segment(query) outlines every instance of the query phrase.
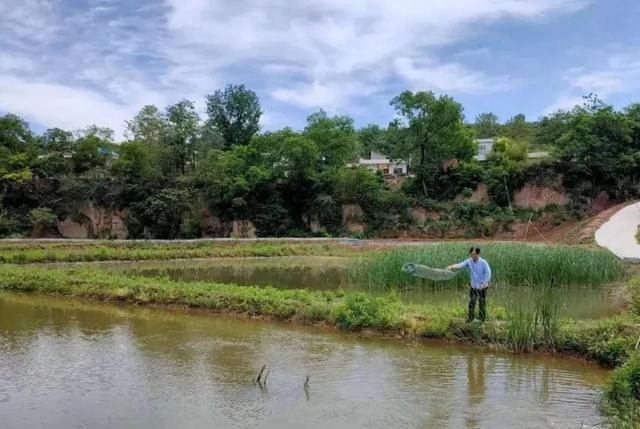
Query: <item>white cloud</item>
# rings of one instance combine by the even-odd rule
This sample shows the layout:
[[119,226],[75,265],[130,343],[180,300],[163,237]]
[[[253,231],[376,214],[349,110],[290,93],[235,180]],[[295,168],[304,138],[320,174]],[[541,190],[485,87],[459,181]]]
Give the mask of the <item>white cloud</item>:
[[[259,68],[268,81],[278,81],[270,92],[275,99],[304,107],[315,107],[321,104],[335,105],[346,102],[353,91],[345,91],[351,82],[362,82],[365,87],[383,84],[397,73],[408,82],[420,88],[470,92],[501,90],[505,88],[504,77],[488,78],[479,71],[471,71],[458,64],[433,60],[426,62],[423,57],[433,48],[459,42],[499,19],[536,19],[552,13],[571,12],[585,6],[588,2],[580,0],[509,0],[489,1],[467,0],[401,0],[394,2],[383,0],[305,0],[294,2],[283,0],[248,0],[232,5],[224,1],[184,0],[169,0],[168,28],[175,47],[170,48],[170,55],[186,70],[200,69],[205,61],[211,69],[220,69],[240,63]],[[298,81],[282,83],[278,77],[294,71],[299,74]]]
[[161,107],[182,98],[198,100],[225,84],[245,82],[274,101],[304,108],[354,109],[353,103],[362,95],[382,92],[392,84],[410,85],[416,89],[473,93],[503,90],[509,76],[489,77],[481,71],[437,56],[435,49],[455,44],[481,33],[484,27],[501,20],[534,20],[560,13],[570,13],[586,5],[589,0],[400,0],[393,2],[386,0],[246,0],[235,2],[220,0],[158,0],[143,4],[117,0],[88,0],[84,9],[69,0],[3,0],[0,4],[0,94],[0,109],[21,113],[45,126],[81,127],[91,122],[121,129],[124,121],[144,104],[154,103]]
[[397,58],[394,63],[397,73],[410,83],[413,90],[434,90],[443,92],[466,93],[475,93],[507,90],[513,86],[507,81],[511,80],[509,76],[488,77],[482,72],[471,70],[459,64],[453,63],[441,64],[435,61],[423,60],[418,63],[408,57]]
[[551,113],[560,109],[567,110],[584,103],[583,96],[592,93],[604,99],[612,95],[633,91],[640,89],[640,48],[634,47],[625,51],[613,52],[606,62],[590,69],[584,66],[574,67],[566,71],[564,78],[568,86],[553,104],[544,109],[545,114]]
[[543,115],[551,114],[560,110],[571,110],[576,106],[581,105],[585,102],[582,96],[576,95],[562,94],[564,95],[559,96],[557,100],[552,104],[546,107],[542,112]]
[[27,119],[51,127],[57,127],[65,129],[76,129],[95,124],[112,128],[120,135],[124,129],[126,119],[130,119],[142,105],[116,103],[106,97],[87,89],[72,87],[59,84],[41,83],[0,74],[0,109],[15,113]]

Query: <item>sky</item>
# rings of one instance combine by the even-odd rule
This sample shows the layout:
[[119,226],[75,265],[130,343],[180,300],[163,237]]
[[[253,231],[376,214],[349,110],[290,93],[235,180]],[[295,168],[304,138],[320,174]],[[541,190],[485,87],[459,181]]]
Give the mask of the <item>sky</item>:
[[163,108],[182,99],[192,100],[203,113],[205,96],[226,85],[242,83],[257,93],[264,110],[261,129],[303,128],[308,115],[322,108],[330,114],[351,115],[358,127],[373,123],[385,126],[395,117],[389,101],[403,90],[429,90],[454,97],[464,106],[467,122],[481,112],[493,112],[503,121],[521,112],[531,119],[582,103],[582,96],[591,93],[620,108],[640,99],[640,2],[636,0],[183,0],[150,0],[142,2],[122,0],[0,0],[0,114],[15,113],[27,120],[35,131],[56,127],[73,130],[93,124],[110,127],[121,137],[126,122],[146,103]]

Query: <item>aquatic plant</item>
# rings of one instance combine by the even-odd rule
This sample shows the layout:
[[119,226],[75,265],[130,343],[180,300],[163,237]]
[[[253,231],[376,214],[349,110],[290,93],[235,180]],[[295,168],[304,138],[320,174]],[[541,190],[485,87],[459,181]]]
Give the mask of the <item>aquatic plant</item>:
[[[554,278],[557,285],[600,285],[618,280],[622,277],[624,270],[622,262],[609,252],[601,249],[593,249],[575,246],[553,246],[509,243],[493,243],[482,246],[482,255],[491,265],[493,274],[492,279],[493,284],[524,285],[544,285]],[[352,281],[359,282],[371,287],[386,289],[397,287],[402,288],[411,287],[421,284],[434,284],[428,280],[418,279],[400,271],[401,266],[408,261],[438,268],[442,268],[466,258],[471,244],[455,243],[430,244],[429,245],[398,248],[383,252],[365,254],[353,260],[349,268],[349,274]],[[461,273],[443,285],[464,287],[468,285],[468,275]]]
[[529,289],[522,292],[527,295],[527,299],[513,299],[505,306],[506,316],[506,340],[511,350],[515,352],[529,352],[535,349],[545,349],[551,351],[556,351],[556,345],[561,322],[561,305],[553,296],[553,281],[540,287]]

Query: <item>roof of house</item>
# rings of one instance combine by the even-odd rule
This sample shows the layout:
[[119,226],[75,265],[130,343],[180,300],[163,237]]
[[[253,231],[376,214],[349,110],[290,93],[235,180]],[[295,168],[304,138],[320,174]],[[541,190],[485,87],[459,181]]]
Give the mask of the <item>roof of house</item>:
[[480,139],[476,139],[476,142],[479,144],[493,144],[495,143],[495,139],[491,138],[484,138]]

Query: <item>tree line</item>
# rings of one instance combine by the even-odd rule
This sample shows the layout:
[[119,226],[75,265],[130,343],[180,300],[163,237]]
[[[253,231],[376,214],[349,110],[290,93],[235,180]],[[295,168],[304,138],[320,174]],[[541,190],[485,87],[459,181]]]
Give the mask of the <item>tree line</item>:
[[[466,123],[462,105],[449,96],[425,92],[403,92],[390,101],[397,117],[385,127],[371,125],[357,129],[349,116],[331,116],[321,110],[308,116],[305,128],[260,132],[261,105],[256,94],[242,85],[230,85],[206,97],[206,116],[200,117],[193,102],[186,99],[162,109],[152,105],[144,106],[126,125],[126,141],[115,143],[112,130],[93,126],[75,132],[53,128],[36,135],[18,115],[8,114],[0,117],[0,235],[29,235],[33,230],[52,231],[56,220],[76,216],[79,202],[86,201],[127,212],[127,224],[131,237],[151,236],[161,238],[198,237],[207,234],[203,212],[224,221],[250,220],[261,236],[311,235],[310,223],[321,225],[324,234],[343,234],[342,205],[355,203],[362,208],[370,234],[411,228],[410,207],[448,201],[485,183],[492,201],[481,210],[500,210],[509,203],[510,193],[529,181],[540,182],[559,175],[571,196],[570,213],[579,217],[602,189],[617,201],[640,196],[640,103],[619,110],[590,95],[583,105],[568,111],[560,111],[532,122],[519,114],[501,124],[492,113],[479,114],[474,123]],[[347,164],[374,151],[409,161],[412,175],[395,188],[380,175]],[[486,163],[475,162],[476,138],[496,138],[494,149]],[[528,163],[526,153],[531,150],[547,150],[552,157],[541,163]],[[461,212],[472,222],[478,211],[465,206]]]

